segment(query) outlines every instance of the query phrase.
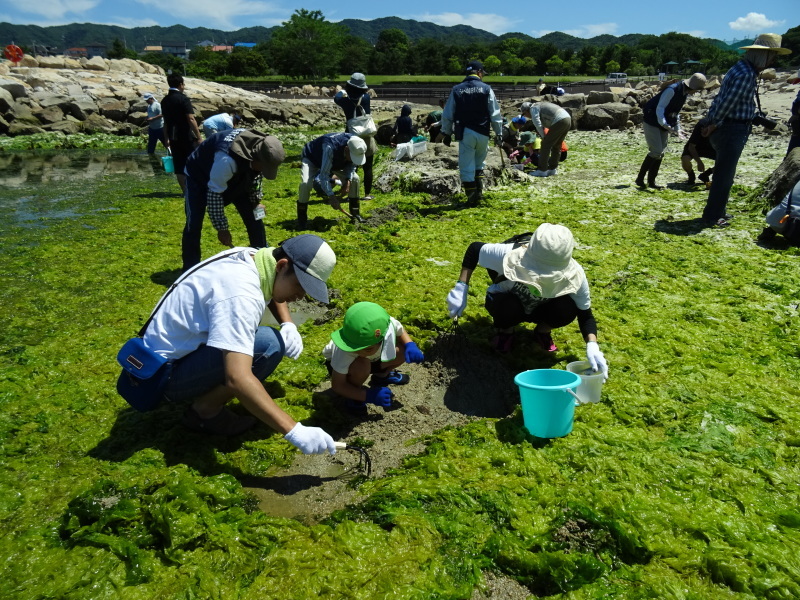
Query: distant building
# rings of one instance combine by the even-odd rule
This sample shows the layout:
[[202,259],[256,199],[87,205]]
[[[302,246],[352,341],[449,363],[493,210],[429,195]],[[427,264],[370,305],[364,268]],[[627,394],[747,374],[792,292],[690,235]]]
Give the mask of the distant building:
[[234,44],[234,47],[239,47],[251,49],[255,48],[257,44],[256,43],[244,42],[238,42]]
[[189,52],[187,48],[187,44],[184,42],[162,42],[162,52],[166,54],[170,54],[184,59],[188,57]]
[[211,47],[210,46],[209,50],[215,52],[222,52],[231,53],[233,49],[233,46],[225,45],[216,45]]
[[214,42],[209,40],[206,40],[202,41],[195,45],[202,47],[211,47],[216,46]]
[[91,44],[87,44],[85,49],[87,58],[92,58],[98,56],[105,58],[106,56],[106,45],[98,43]]
[[149,45],[144,47],[143,52],[146,53],[161,53],[163,50],[162,46],[158,45]]
[[86,57],[88,56],[87,49],[82,47],[72,47],[74,48],[69,48],[65,50],[64,54],[65,56],[75,58]]

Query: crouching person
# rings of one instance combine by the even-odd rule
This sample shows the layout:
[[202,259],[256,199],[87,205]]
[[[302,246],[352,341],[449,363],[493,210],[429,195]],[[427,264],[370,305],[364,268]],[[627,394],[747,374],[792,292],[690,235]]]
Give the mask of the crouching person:
[[493,282],[486,292],[485,307],[493,319],[497,332],[492,344],[501,352],[508,352],[512,346],[514,326],[524,322],[536,323],[532,337],[543,350],[550,352],[558,351],[550,332],[577,320],[586,343],[587,358],[595,372],[599,370],[607,377],[607,364],[597,342],[597,327],[591,308],[588,280],[583,269],[571,256],[575,243],[571,230],[561,225],[542,223],[527,243],[514,243],[514,239],[500,244],[473,242],[468,248],[464,256],[460,278],[446,299],[450,317],[461,316],[466,308],[469,281],[477,266],[486,267]]
[[[205,261],[185,275],[166,293],[154,312],[143,336],[144,345],[173,362],[172,373],[164,392],[166,400],[189,403],[182,423],[189,430],[227,436],[238,435],[256,424],[254,417],[235,414],[224,406],[235,397],[254,416],[281,434],[305,454],[334,452],[334,441],[324,430],[299,424],[275,403],[261,383],[275,370],[284,355],[295,358],[303,351],[302,339],[291,319],[287,303],[301,299],[306,294],[321,302],[328,302],[327,280],[336,262],[334,252],[320,237],[300,234],[276,248],[237,248],[223,252]],[[281,325],[280,330],[260,325],[267,307]]]
[[[377,304],[370,302],[359,302],[350,307],[345,315],[343,326],[331,334],[331,340],[322,351],[331,377],[332,391],[346,399],[346,406],[350,409],[364,409],[366,402],[387,408],[392,405],[393,391],[387,386],[408,384],[410,376],[395,369],[404,363],[422,363],[424,357],[417,344],[413,342],[401,324]],[[363,386],[370,377],[369,387]]]
[[356,168],[365,164],[367,148],[366,142],[357,136],[349,133],[331,133],[316,138],[305,145],[302,152],[301,169],[301,180],[298,191],[297,212],[297,227],[304,230],[307,226],[308,206],[311,190],[314,189],[327,200],[335,210],[340,210],[340,198],[335,194],[331,184],[334,175],[342,182],[341,197],[348,197],[350,213],[355,221],[361,221],[360,210],[359,179]]

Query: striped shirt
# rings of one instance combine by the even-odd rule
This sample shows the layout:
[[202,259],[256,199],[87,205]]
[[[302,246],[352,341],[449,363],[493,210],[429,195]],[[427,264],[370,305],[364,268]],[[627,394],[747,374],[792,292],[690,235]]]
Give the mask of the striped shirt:
[[744,121],[750,122],[755,115],[756,109],[754,98],[757,90],[757,73],[753,66],[742,58],[726,73],[721,88],[710,109],[708,115],[714,125],[719,127],[725,120]]

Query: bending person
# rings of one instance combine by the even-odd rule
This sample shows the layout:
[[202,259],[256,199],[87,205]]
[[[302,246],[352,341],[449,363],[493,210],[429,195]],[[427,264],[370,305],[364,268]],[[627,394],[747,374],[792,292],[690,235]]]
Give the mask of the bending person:
[[520,108],[521,115],[529,119],[542,141],[539,156],[538,169],[530,174],[537,177],[546,177],[558,174],[558,166],[561,159],[562,145],[572,125],[570,114],[564,109],[554,104],[547,102],[541,102],[533,104],[525,101]]
[[576,320],[586,343],[587,359],[595,371],[601,370],[607,378],[607,364],[597,342],[597,325],[592,312],[588,281],[583,269],[571,256],[576,241],[566,226],[542,223],[525,246],[512,243],[493,243],[473,242],[465,253],[459,280],[446,298],[450,317],[461,316],[466,308],[468,287],[473,272],[479,266],[486,268],[493,282],[486,292],[485,306],[493,320],[497,333],[492,343],[500,352],[508,352],[512,345],[514,327],[525,322],[537,323],[532,333],[534,340],[545,351],[554,352],[558,349],[553,340],[551,332]]
[[[343,109],[345,120],[345,133],[352,133],[347,126],[347,121],[355,117],[365,114],[371,114],[370,97],[365,77],[362,73],[353,73],[345,85],[345,89],[338,92],[334,97],[334,102]],[[373,135],[364,140],[367,146],[366,157],[363,166],[364,200],[372,200],[371,190],[373,183],[373,170],[374,156],[378,146]]]

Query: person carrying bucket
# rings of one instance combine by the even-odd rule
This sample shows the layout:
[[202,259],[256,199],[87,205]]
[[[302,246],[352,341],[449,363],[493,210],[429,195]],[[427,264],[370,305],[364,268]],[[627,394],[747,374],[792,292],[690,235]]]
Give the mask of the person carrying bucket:
[[[388,386],[408,384],[410,376],[395,369],[403,363],[420,363],[424,361],[424,355],[399,322],[388,314],[380,305],[370,302],[358,302],[347,310],[342,327],[331,334],[331,340],[322,351],[331,378],[332,390],[346,399],[345,405],[348,410],[365,411],[367,402],[388,409],[392,403],[393,393]],[[369,387],[362,386],[371,375]]]
[[608,370],[606,361],[597,341],[597,325],[591,309],[589,286],[584,270],[572,257],[575,240],[570,230],[562,225],[543,223],[535,231],[527,244],[514,243],[514,238],[503,243],[473,242],[466,250],[459,279],[447,296],[448,311],[452,318],[461,316],[466,308],[468,287],[472,274],[478,265],[486,268],[493,282],[486,292],[485,307],[493,319],[497,332],[492,341],[495,348],[502,352],[507,352],[512,348],[514,326],[524,322],[536,323],[533,333],[533,340],[545,351],[554,352],[558,349],[551,335],[553,329],[562,327],[576,320],[586,342],[587,359],[594,371],[601,371],[606,379]]

